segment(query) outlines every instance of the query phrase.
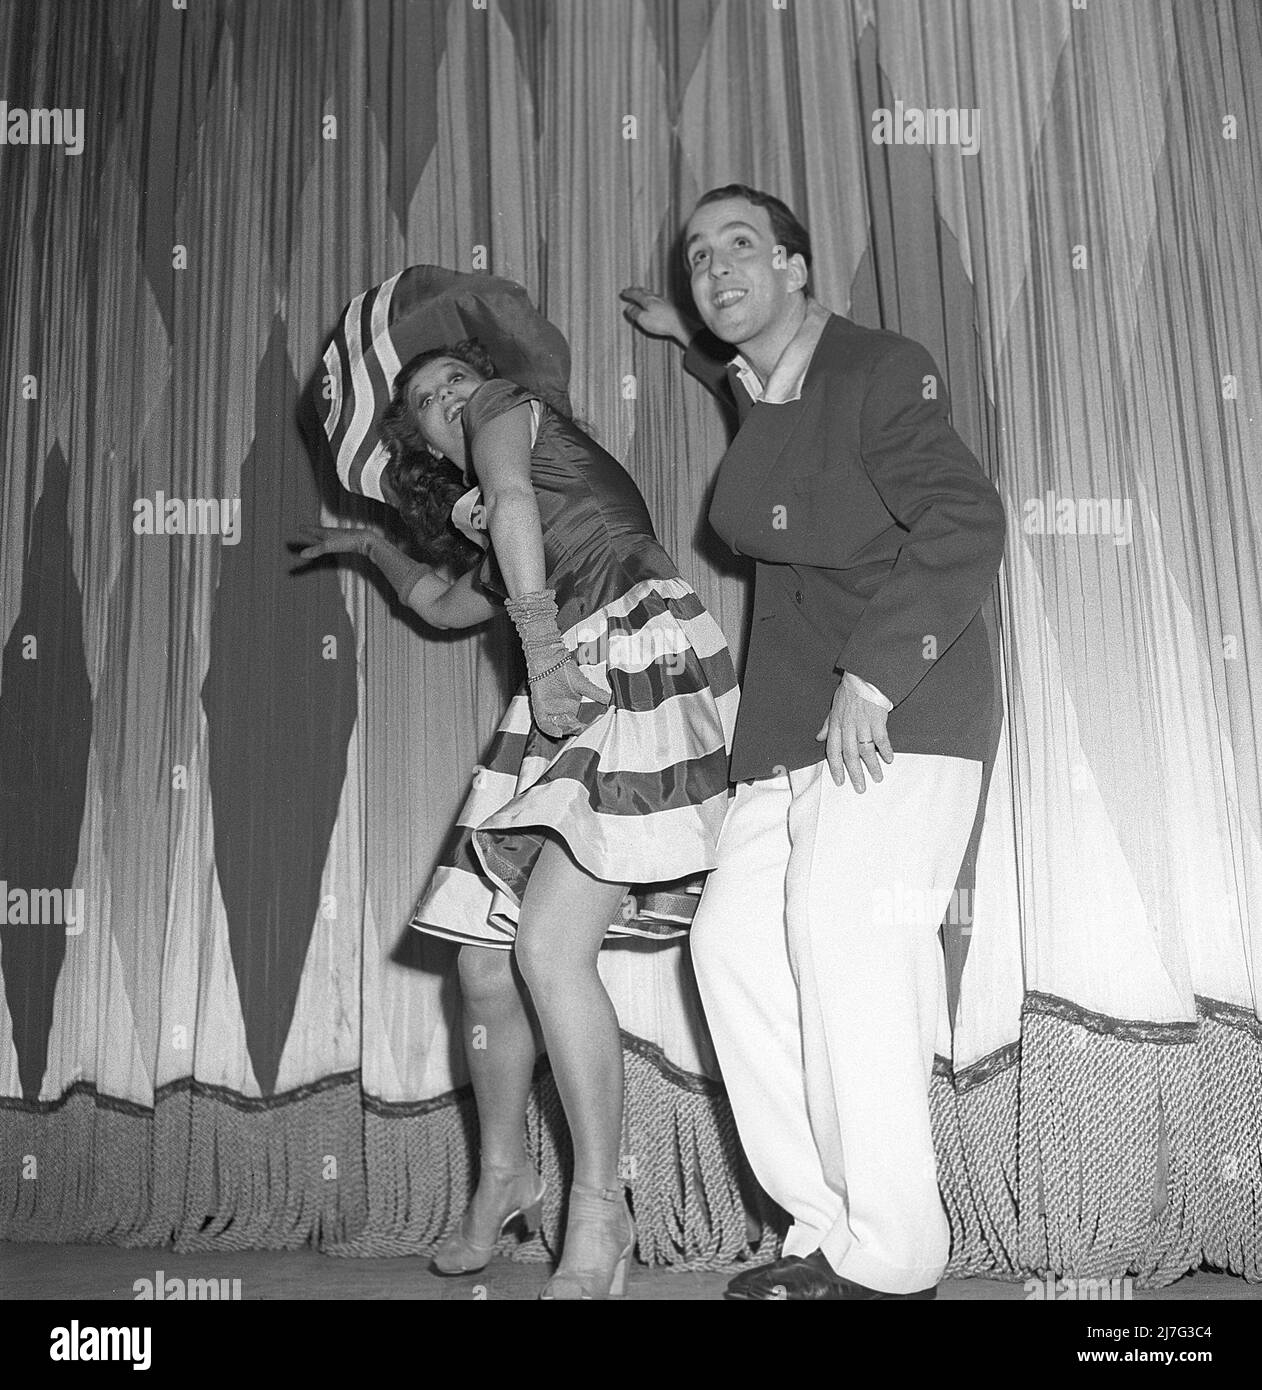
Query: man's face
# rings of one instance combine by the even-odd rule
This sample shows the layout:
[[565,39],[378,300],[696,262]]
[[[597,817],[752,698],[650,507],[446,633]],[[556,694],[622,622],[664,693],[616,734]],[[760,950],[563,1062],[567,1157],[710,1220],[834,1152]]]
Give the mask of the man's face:
[[697,207],[686,226],[684,247],[695,305],[707,327],[722,340],[739,346],[784,322],[794,310],[793,292],[805,287],[806,269],[800,255],[786,260],[784,248],[775,241],[768,211],[742,198],[731,198]]

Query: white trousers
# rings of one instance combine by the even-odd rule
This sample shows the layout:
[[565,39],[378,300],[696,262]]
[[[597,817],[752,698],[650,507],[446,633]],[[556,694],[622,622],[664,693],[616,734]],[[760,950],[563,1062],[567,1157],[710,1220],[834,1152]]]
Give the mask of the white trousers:
[[690,936],[699,990],[743,1146],[759,1183],[793,1219],[783,1253],[802,1256],[820,1249],[838,1274],[877,1290],[905,1294],[938,1283],[949,1255],[949,1230],[937,1186],[928,1101],[934,1054],[945,1006],[944,960],[937,933],[950,902],[977,809],[982,764],[963,758],[897,753],[879,785],[868,778],[864,794],[834,783],[825,764],[739,785],[720,836],[717,866],[709,875]]

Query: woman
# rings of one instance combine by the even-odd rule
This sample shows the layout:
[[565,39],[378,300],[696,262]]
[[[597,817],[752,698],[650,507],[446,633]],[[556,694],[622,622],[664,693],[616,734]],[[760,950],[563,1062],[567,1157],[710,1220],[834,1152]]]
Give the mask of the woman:
[[[440,1273],[469,1273],[486,1265],[503,1227],[520,1215],[537,1228],[544,1188],[524,1149],[525,1118],[535,1056],[530,1010],[536,1014],[574,1142],[574,1172],[562,1258],[543,1298],[595,1298],[622,1294],[635,1235],[618,1172],[624,1077],[617,1016],[597,972],[597,952],[616,922],[629,885],[683,880],[711,867],[727,801],[728,757],[737,696],[734,673],[722,634],[658,542],[642,497],[628,474],[573,422],[520,385],[502,379],[474,340],[421,353],[401,368],[382,427],[392,453],[383,492],[409,523],[433,565],[418,565],[378,536],[316,527],[303,558],[354,548],[372,556],[410,608],[436,627],[468,627],[499,611],[487,590],[501,592],[523,645],[528,683],[511,703],[412,925],[463,943],[459,959],[467,1055],[479,1117],[482,1150],[479,1185],[459,1227],[434,1259]],[[491,550],[475,574],[484,524]]]

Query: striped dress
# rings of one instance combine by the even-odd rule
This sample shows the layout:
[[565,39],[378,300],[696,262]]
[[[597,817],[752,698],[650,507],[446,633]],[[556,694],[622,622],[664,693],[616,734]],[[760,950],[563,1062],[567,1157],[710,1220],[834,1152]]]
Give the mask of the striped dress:
[[[578,427],[514,383],[497,378],[480,387],[467,402],[462,420],[470,441],[487,421],[522,403],[531,402],[535,423],[530,472],[541,516],[548,587],[556,590],[559,628],[587,678],[610,693],[610,704],[584,703],[580,733],[553,740],[533,723],[526,686],[511,699],[411,922],[421,931],[464,942],[511,948],[524,889],[546,835],[559,836],[577,862],[599,879],[632,885],[610,932],[615,935],[674,936],[687,928],[703,874],[715,865],[717,840],[727,810],[729,757],[739,694],[725,637],[655,537],[645,502],[628,473]],[[503,593],[492,555],[480,574],[484,586]]]

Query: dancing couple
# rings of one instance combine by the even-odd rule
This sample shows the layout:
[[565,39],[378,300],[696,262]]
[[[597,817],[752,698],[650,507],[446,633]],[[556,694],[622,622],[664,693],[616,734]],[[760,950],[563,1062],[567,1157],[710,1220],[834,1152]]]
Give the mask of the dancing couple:
[[[624,1084],[617,1017],[595,967],[602,942],[619,931],[669,935],[673,922],[623,921],[620,906],[633,886],[708,875],[690,935],[699,988],[743,1146],[759,1182],[793,1219],[780,1259],[739,1273],[727,1287],[732,1299],[931,1298],[947,1261],[948,1232],[935,1178],[927,1096],[941,1008],[943,965],[936,938],[973,825],[990,722],[991,658],[979,611],[1001,559],[1004,527],[998,496],[948,422],[946,394],[927,352],[899,335],[868,330],[827,312],[809,295],[810,238],[783,202],[741,184],[704,195],[683,233],[698,322],[642,288],[624,292],[632,323],[684,346],[686,367],[736,407],[741,426],[721,464],[709,521],[735,551],[756,559],[754,613],[740,712],[724,637],[659,544],[640,492],[620,466],[569,418],[554,331],[507,304],[502,316],[452,310],[461,289],[389,282],[390,304],[351,303],[327,361],[342,381],[388,380],[390,401],[373,416],[380,443],[346,432],[353,403],[335,398],[328,424],[344,482],[394,505],[415,534],[420,564],[368,530],[313,528],[303,558],[350,550],[373,558],[406,605],[435,627],[473,627],[505,606],[522,641],[528,679],[508,709],[412,925],[458,942],[464,1033],[482,1140],[479,1185],[458,1227],[434,1256],[442,1274],[482,1269],[509,1221],[538,1226],[543,1187],[523,1145],[537,1018],[573,1138],[574,1168],[562,1254],[543,1298],[598,1299],[623,1292],[635,1235],[618,1170]],[[417,300],[423,350],[402,359],[403,288]],[[877,906],[893,884],[918,911],[876,928]],[[448,331],[477,322],[479,344]]]

